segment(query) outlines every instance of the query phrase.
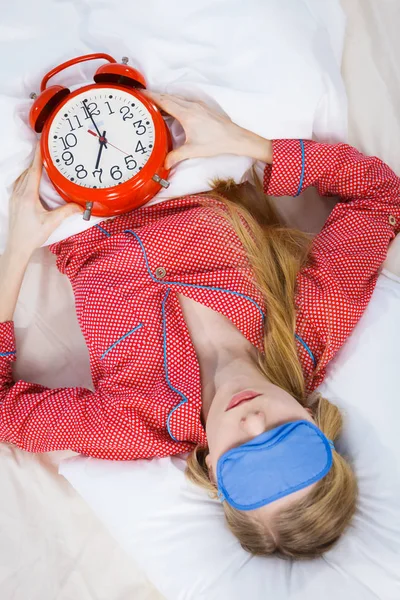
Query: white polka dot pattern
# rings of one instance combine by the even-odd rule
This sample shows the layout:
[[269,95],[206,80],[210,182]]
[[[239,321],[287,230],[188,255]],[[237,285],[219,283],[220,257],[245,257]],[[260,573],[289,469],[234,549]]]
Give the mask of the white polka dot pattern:
[[[380,266],[385,259],[390,242],[400,230],[400,180],[392,170],[378,158],[365,156],[349,145],[343,144],[331,145],[299,140],[278,140],[273,143],[273,166],[267,165],[264,175],[264,189],[270,196],[295,195],[298,190],[304,164],[304,178],[301,190],[314,185],[322,196],[339,196],[340,200],[331,213],[321,233],[315,238],[310,259],[306,267],[299,273],[296,303],[298,308],[296,327],[297,334],[307,343],[316,360],[316,370],[308,353],[299,342],[298,347],[309,390],[315,389],[324,379],[326,366],[343,344],[362,315],[372,295]],[[304,148],[304,163],[302,158],[302,144]]]
[[[12,381],[11,362],[16,359],[13,323],[0,323],[0,439],[34,452],[69,449],[94,457],[123,460],[170,455],[190,450],[194,443],[206,444],[205,433],[200,420],[201,396],[199,367],[177,296],[182,293],[227,316],[250,341],[261,350],[263,334],[262,299],[252,282],[250,269],[239,240],[223,218],[204,205],[204,198],[193,196],[139,209],[104,223],[51,247],[56,256],[59,269],[69,277],[75,294],[77,315],[89,350],[95,391],[78,388],[49,389],[36,384]],[[295,195],[298,191],[303,174],[303,188],[315,184],[322,194],[340,194],[342,198],[314,243],[311,260],[298,276],[297,306],[297,333],[315,356],[317,372],[308,352],[299,341],[298,347],[309,389],[314,389],[323,378],[326,365],[343,343],[360,317],[371,296],[378,270],[400,221],[399,180],[391,170],[378,159],[365,157],[347,145],[328,146],[311,142],[304,142],[304,164],[300,141],[274,141],[274,165],[265,169],[265,190],[272,195]],[[210,198],[206,202],[216,206],[221,204]]]

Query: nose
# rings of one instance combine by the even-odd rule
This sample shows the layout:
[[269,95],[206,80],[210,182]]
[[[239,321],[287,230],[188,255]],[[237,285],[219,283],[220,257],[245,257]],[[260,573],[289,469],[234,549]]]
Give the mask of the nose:
[[250,437],[254,437],[264,432],[267,426],[266,418],[262,411],[253,411],[248,413],[242,417],[240,425],[243,432]]

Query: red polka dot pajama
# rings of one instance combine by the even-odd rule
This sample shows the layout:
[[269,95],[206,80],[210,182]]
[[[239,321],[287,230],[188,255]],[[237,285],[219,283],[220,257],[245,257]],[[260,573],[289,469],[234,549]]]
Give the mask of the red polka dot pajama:
[[[137,210],[101,224],[52,246],[60,271],[69,277],[75,295],[77,316],[89,350],[94,390],[75,388],[50,389],[34,383],[13,380],[11,366],[16,357],[13,322],[0,323],[0,440],[12,443],[28,451],[39,452],[68,449],[98,458],[125,460],[171,455],[190,450],[195,443],[206,444],[205,432],[200,419],[201,395],[199,366],[177,296],[183,294],[225,315],[253,345],[262,350],[264,308],[261,296],[251,281],[250,268],[240,242],[226,221],[211,209],[220,202],[212,199],[204,206],[204,197],[188,196]],[[309,263],[298,275],[296,342],[308,386],[311,391],[324,379],[326,366],[348,337],[370,300],[380,267],[386,256],[388,245],[400,229],[400,180],[390,168],[377,158],[366,157],[347,144],[326,145],[308,141],[278,140],[274,144],[273,165],[265,168],[264,189],[270,196],[296,195],[309,186],[316,186],[321,195],[339,195],[340,199],[319,235],[315,238]]]

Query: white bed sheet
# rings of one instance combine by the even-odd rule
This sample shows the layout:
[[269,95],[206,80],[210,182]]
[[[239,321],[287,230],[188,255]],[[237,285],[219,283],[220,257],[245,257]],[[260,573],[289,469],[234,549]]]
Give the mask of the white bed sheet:
[[[67,454],[31,455],[5,445],[0,445],[0,597],[5,600],[107,600],[155,600],[161,597],[119,548],[78,496],[57,473],[57,463]],[[378,154],[400,173],[400,125],[398,114],[400,103],[400,68],[396,59],[400,54],[400,41],[397,36],[400,20],[400,7],[398,1],[382,0],[342,0],[348,22],[343,68],[350,104],[350,141],[366,153]],[[68,283],[56,270],[52,256],[43,248],[36,253],[28,270],[16,315],[19,361],[16,375],[27,377],[34,371],[36,380],[52,385],[67,385],[72,381],[82,385],[88,384],[88,364],[87,353],[74,315],[71,291]],[[290,217],[295,223],[307,200],[300,199],[296,202],[297,210]],[[321,201],[317,220],[321,224],[328,207]],[[392,255],[392,268],[399,268],[400,247],[397,255]],[[19,34],[15,23],[15,29],[9,32],[10,36]],[[58,39],[54,33],[53,43],[56,52]],[[63,11],[63,3],[56,3],[59,11]],[[309,227],[316,231],[316,220]],[[80,27],[78,21],[70,27]]]

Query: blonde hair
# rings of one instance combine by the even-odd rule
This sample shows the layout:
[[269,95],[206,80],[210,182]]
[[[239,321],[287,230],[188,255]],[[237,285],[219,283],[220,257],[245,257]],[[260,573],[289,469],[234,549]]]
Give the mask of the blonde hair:
[[[298,355],[294,336],[296,320],[295,293],[297,273],[308,257],[311,239],[306,234],[282,225],[274,209],[260,189],[249,183],[238,186],[232,181],[216,181],[212,196],[221,202],[222,209],[216,208],[231,224],[242,243],[250,262],[256,283],[263,296],[266,308],[264,343],[264,354],[259,357],[259,369],[269,380],[289,393],[302,405],[310,409],[317,425],[329,439],[335,441],[341,433],[342,417],[338,407],[319,395],[307,393],[305,378]],[[223,503],[227,524],[244,549],[255,555],[269,555],[275,553],[292,558],[313,558],[321,555],[332,547],[349,524],[356,508],[357,486],[354,474],[349,464],[337,451],[333,451],[333,465],[327,475],[315,485],[309,494],[290,507],[280,512],[269,532],[248,512],[238,511],[225,502]],[[186,474],[190,480],[204,488],[214,497],[217,493],[217,487],[210,479],[206,464],[207,448],[198,446],[188,458]]]

